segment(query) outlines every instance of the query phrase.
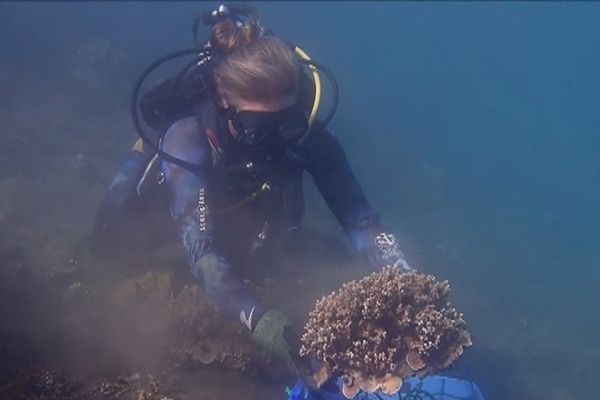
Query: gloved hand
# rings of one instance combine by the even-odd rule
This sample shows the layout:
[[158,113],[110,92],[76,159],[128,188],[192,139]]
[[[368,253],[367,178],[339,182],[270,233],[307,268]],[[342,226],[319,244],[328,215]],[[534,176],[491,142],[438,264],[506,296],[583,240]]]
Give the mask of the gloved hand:
[[362,253],[369,265],[375,268],[381,268],[385,266],[392,266],[397,267],[407,272],[414,270],[408,262],[395,236],[391,233],[382,230],[378,232],[369,229],[353,233],[352,238],[359,252]]
[[289,343],[299,344],[299,336],[292,333],[290,319],[282,312],[275,310],[269,310],[258,321],[253,331],[252,336],[256,342],[268,351],[278,356],[285,361],[291,371],[303,379],[309,386],[314,384],[310,367],[307,360],[301,359],[296,351],[293,350]]
[[284,332],[290,325],[290,321],[288,317],[280,311],[274,310],[269,310],[257,322],[252,334],[253,339],[266,350],[280,357],[289,364],[293,364],[291,353],[292,351],[290,346],[284,337]]

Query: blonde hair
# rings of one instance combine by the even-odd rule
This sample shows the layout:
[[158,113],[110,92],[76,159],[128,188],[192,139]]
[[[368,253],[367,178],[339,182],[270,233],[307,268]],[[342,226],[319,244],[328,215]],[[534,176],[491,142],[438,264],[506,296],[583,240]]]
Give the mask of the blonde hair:
[[301,68],[296,57],[290,48],[281,40],[273,36],[261,36],[258,24],[254,21],[249,21],[238,26],[234,21],[226,20],[216,24],[213,28],[211,38],[211,45],[223,56],[216,67],[215,72],[216,83],[220,93],[228,102],[235,103],[240,100],[269,101],[298,93]]

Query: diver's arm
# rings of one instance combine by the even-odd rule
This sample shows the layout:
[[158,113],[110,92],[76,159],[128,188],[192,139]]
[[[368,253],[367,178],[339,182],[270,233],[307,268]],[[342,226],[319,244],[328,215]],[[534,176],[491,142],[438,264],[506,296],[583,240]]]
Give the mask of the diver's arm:
[[241,315],[245,325],[252,329],[253,318],[258,317],[258,302],[250,295],[243,282],[232,275],[229,263],[216,249],[214,245],[213,217],[210,205],[210,189],[207,175],[212,165],[210,149],[199,133],[199,128],[195,118],[188,118],[175,122],[165,134],[162,150],[178,158],[202,166],[196,171],[191,171],[169,162],[163,161],[163,171],[169,194],[171,214],[177,225],[192,273],[196,280],[217,303],[225,313],[237,317]]
[[217,250],[214,245],[213,218],[210,203],[210,190],[207,173],[213,165],[208,144],[199,136],[199,128],[195,118],[187,118],[174,123],[168,131],[163,142],[163,150],[176,157],[203,166],[196,171],[190,171],[168,162],[163,162],[163,170],[170,194],[171,213],[178,226],[191,270],[196,280],[202,284],[207,292],[217,303],[224,312],[235,317],[239,316],[242,323],[251,333],[254,340],[265,349],[280,356],[292,367],[294,363],[290,348],[282,334],[290,324],[288,318],[281,312],[274,310],[265,311],[243,283],[232,274],[229,263]]
[[394,235],[380,221],[380,217],[368,201],[352,171],[344,151],[336,137],[327,129],[312,132],[302,145],[305,149],[309,163],[308,170],[328,205],[344,229],[350,237],[356,249],[367,261],[372,267],[377,268],[386,265],[394,265],[406,269],[411,269]]

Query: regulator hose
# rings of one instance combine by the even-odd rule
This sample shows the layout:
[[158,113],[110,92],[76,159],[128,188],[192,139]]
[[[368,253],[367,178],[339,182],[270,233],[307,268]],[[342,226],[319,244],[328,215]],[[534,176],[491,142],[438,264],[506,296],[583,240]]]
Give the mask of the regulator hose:
[[[189,170],[196,170],[200,168],[199,165],[180,159],[160,150],[160,144],[165,132],[161,132],[154,143],[144,130],[140,122],[138,106],[139,94],[142,84],[153,71],[165,62],[184,56],[194,55],[198,56],[202,51],[196,48],[191,48],[169,53],[161,57],[148,66],[142,73],[136,82],[133,89],[130,106],[130,111],[133,124],[137,133],[146,145],[166,161],[170,162]],[[197,61],[189,64],[178,74],[174,84],[178,85],[181,78]]]

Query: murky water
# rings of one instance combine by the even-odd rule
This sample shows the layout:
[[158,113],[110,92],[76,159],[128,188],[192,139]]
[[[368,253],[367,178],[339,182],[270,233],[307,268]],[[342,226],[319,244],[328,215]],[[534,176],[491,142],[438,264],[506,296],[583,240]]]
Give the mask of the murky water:
[[[600,123],[600,55],[600,6],[595,3],[316,3],[257,3],[264,23],[285,38],[294,41],[334,72],[341,88],[340,106],[332,123],[369,198],[402,239],[408,256],[419,268],[451,281],[455,303],[463,309],[475,343],[450,374],[476,381],[489,399],[596,399],[592,383],[600,366],[600,314],[596,289],[600,283],[599,263],[600,141],[597,134]],[[138,73],[150,62],[167,51],[191,47],[191,19],[206,6],[199,3],[1,3],[0,8],[0,139],[0,251],[4,288],[0,332],[20,332],[30,338],[47,323],[39,295],[61,296],[62,285],[74,279],[69,273],[74,251],[89,231],[96,207],[110,179],[134,138],[128,112],[129,94]],[[282,384],[266,384],[239,373],[208,369],[184,379],[196,398],[283,398]],[[300,272],[298,288],[282,300],[299,319],[316,297],[360,273],[359,269],[334,267]],[[342,233],[313,188],[309,186],[307,224],[342,238]],[[56,292],[27,287],[28,275],[51,278]],[[121,271],[124,277],[142,274],[152,266],[138,265],[134,271]],[[6,310],[30,311],[31,318],[16,317]],[[52,354],[43,341],[35,346]]]

